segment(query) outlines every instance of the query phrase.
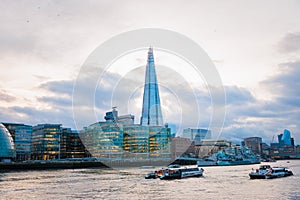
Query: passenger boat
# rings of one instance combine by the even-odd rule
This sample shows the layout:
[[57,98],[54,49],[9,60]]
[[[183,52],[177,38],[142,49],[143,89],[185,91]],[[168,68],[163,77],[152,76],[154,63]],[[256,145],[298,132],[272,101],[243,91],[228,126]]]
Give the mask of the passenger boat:
[[166,172],[161,176],[159,178],[162,180],[179,179],[190,177],[199,177],[203,175],[204,170],[201,168],[197,167],[189,168],[185,167],[185,168],[172,169]]
[[173,170],[181,168],[181,166],[179,165],[170,165],[166,168],[159,169],[153,172],[149,173],[145,176],[145,179],[154,179],[158,178],[162,176],[166,173],[170,171],[174,171]]
[[148,173],[145,177],[145,179],[151,179],[160,178],[161,180],[174,179],[178,179],[190,177],[199,177],[203,175],[203,169],[198,167],[182,167],[178,165],[171,165],[167,167],[169,168],[164,168],[154,171],[156,172]]
[[254,171],[250,172],[249,175],[251,179],[267,179],[283,177],[289,176],[293,175],[292,171],[291,171],[284,167],[272,167],[269,165],[261,165],[259,168]]

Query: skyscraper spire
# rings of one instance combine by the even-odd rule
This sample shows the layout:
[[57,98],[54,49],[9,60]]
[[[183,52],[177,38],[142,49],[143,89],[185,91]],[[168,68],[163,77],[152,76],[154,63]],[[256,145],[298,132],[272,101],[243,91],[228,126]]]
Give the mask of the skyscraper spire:
[[148,53],[148,57],[146,69],[145,82],[144,87],[143,104],[141,121],[141,125],[146,126],[162,126],[163,124],[162,114],[161,109],[159,91],[158,87],[156,74],[154,60],[153,51],[152,47],[150,47]]

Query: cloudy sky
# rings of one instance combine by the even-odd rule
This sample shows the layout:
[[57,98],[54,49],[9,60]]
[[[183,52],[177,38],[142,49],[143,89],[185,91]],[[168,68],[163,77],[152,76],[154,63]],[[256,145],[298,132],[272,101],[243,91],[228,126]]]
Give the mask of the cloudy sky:
[[[184,35],[200,45],[213,62],[222,80],[226,93],[226,116],[221,137],[236,141],[249,136],[261,136],[268,144],[274,136],[282,133],[284,129],[289,129],[298,144],[300,143],[300,14],[300,2],[296,0],[278,1],[274,0],[258,1],[213,1],[134,1],[82,1],[76,0],[54,1],[18,1],[0,0],[0,70],[0,121],[22,123],[34,125],[38,123],[60,123],[67,127],[76,128],[73,116],[73,88],[82,67],[91,53],[100,45],[114,36],[124,32],[144,28],[157,28],[171,30]],[[196,88],[192,86],[176,71],[176,67],[183,69],[184,64],[159,52],[154,52],[161,92],[163,112],[167,122],[185,127],[193,127],[191,114],[197,101],[201,102],[197,112],[208,116],[200,118],[199,126],[206,128],[209,124],[211,101],[208,90],[203,86]],[[140,116],[142,87],[147,51],[140,53],[134,53],[115,62],[115,68],[106,75],[107,87],[99,83],[95,90],[95,106],[93,110],[96,119],[102,120],[105,111],[109,110],[114,103],[120,114],[134,114],[138,124]],[[92,71],[81,88],[89,88],[89,80],[100,79]],[[137,65],[129,73],[123,74],[116,66],[128,66]],[[90,113],[82,112],[81,119],[87,119]],[[94,122],[86,120],[87,125]],[[197,93],[196,101],[193,91]],[[175,71],[170,72],[173,66]]]

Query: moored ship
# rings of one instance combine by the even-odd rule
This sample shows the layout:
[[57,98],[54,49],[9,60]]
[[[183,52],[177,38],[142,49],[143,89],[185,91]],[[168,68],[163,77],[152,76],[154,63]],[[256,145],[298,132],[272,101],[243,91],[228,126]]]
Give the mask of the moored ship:
[[241,159],[221,159],[217,161],[217,165],[221,166],[238,165],[242,165],[255,164],[259,164],[260,162],[261,161],[257,158],[245,158]]

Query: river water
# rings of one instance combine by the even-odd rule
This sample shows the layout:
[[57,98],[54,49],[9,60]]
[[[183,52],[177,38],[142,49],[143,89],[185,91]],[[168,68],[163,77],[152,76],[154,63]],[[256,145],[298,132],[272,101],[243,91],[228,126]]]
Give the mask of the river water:
[[229,166],[219,167],[204,167],[204,176],[199,178],[191,178],[175,180],[144,179],[144,176],[155,169],[126,168],[112,169],[87,169],[31,171],[0,173],[0,199],[49,199],[53,200],[62,199],[128,199],[132,200],[139,199],[151,199],[164,200],[170,199],[174,200],[181,199],[264,199],[300,199],[300,160],[292,160],[290,161],[279,161],[275,163],[269,163],[273,166],[287,166],[294,172],[294,176],[268,180],[250,180],[248,174],[252,168],[256,168],[260,165]]

